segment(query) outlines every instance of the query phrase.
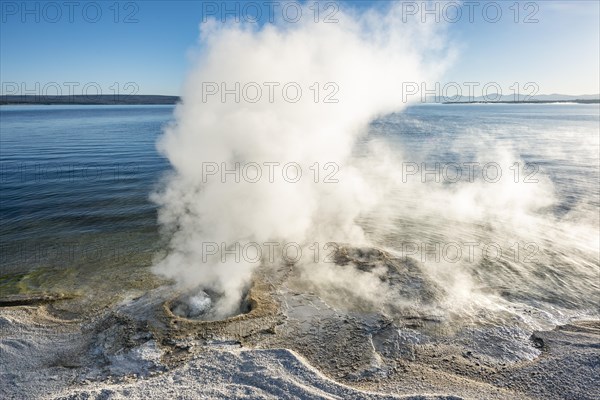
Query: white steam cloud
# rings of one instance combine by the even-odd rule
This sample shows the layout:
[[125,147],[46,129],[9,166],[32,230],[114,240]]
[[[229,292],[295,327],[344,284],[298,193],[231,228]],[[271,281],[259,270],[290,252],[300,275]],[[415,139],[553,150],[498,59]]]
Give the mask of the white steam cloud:
[[[182,287],[208,289],[221,294],[214,307],[217,317],[235,313],[253,270],[261,262],[230,256],[223,260],[221,252],[208,255],[206,244],[215,243],[230,247],[237,243],[294,242],[304,246],[314,242],[340,241],[360,244],[365,241],[363,230],[356,223],[357,217],[377,205],[393,184],[384,158],[370,157],[371,163],[358,162],[353,155],[358,140],[366,134],[369,122],[379,116],[402,109],[402,82],[435,82],[449,60],[441,24],[403,23],[399,3],[393,2],[387,10],[337,14],[338,23],[315,23],[310,17],[293,24],[282,21],[262,26],[226,24],[213,20],[201,25],[199,57],[185,84],[182,101],[175,111],[176,121],[166,129],[157,147],[168,158],[174,169],[165,186],[153,199],[160,205],[159,221],[170,237],[169,253],[155,265],[155,271],[178,282]],[[262,167],[263,177],[256,183],[243,179],[236,183],[232,173],[221,180],[222,165],[231,170],[236,164],[256,163]],[[282,178],[282,166],[291,162],[301,165],[302,178],[294,184]],[[222,83],[228,91],[236,87],[238,82],[241,91],[248,82],[253,86],[236,101],[235,94],[227,94],[222,102]],[[338,183],[324,183],[326,163],[333,163],[339,170],[335,177]],[[274,170],[274,179],[268,179],[265,163],[280,163]],[[218,174],[206,176],[208,163],[219,168]],[[320,181],[315,184],[313,165],[319,163]],[[297,102],[290,101],[299,86],[303,94]],[[367,178],[375,171],[382,177],[375,182]],[[255,103],[256,91],[256,85],[262,89],[262,95]],[[285,83],[295,83],[286,93],[282,93]],[[324,103],[326,95],[338,103]],[[220,89],[217,95],[206,95],[216,88]],[[315,83],[321,91],[315,99]]]

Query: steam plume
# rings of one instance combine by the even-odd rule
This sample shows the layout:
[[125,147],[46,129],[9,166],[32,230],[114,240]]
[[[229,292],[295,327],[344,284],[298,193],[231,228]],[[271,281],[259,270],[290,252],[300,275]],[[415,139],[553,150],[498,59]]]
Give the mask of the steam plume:
[[[339,23],[316,23],[309,17],[295,23],[280,21],[262,26],[226,24],[213,20],[201,25],[199,57],[186,82],[181,103],[175,110],[176,122],[167,128],[158,145],[160,151],[167,156],[174,170],[162,190],[153,197],[160,206],[159,221],[171,239],[168,254],[155,265],[155,271],[175,280],[183,287],[209,289],[222,295],[214,308],[217,317],[235,312],[253,270],[260,262],[228,256],[224,261],[221,254],[207,255],[203,244],[214,243],[228,247],[237,243],[294,242],[304,246],[316,241],[337,241],[359,243],[365,241],[363,230],[355,223],[357,217],[377,204],[391,183],[381,178],[372,186],[352,154],[357,142],[366,133],[369,122],[381,115],[402,109],[402,82],[430,82],[436,79],[446,64],[447,54],[440,25],[402,23],[399,4],[394,2],[388,9],[361,13],[339,12]],[[237,163],[298,163],[304,176],[294,184],[276,175],[272,183],[267,178],[264,166],[262,179],[254,184],[242,178],[238,184],[230,175],[224,181],[217,175],[205,180],[206,165],[213,162],[231,169]],[[250,82],[256,83],[264,89],[261,98],[253,103],[242,98],[237,103],[234,95],[206,97],[207,82],[225,85],[230,90],[239,82],[241,87]],[[338,183],[315,183],[311,165],[333,163],[339,168]],[[282,86],[291,81],[302,89],[302,97],[296,102],[286,101],[281,94]],[[323,103],[324,96],[336,87],[340,91],[334,96],[338,103]],[[269,97],[265,82],[276,82],[273,101]],[[322,90],[318,102],[310,89],[316,82]],[[361,167],[380,168],[375,163]],[[325,94],[326,83],[334,83]]]

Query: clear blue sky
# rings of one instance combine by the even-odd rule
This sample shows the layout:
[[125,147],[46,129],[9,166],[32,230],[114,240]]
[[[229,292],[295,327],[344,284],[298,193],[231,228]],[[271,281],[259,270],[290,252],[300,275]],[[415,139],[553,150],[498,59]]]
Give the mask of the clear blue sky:
[[[92,2],[81,0],[71,10],[67,1],[0,1],[2,8],[0,35],[0,76],[4,90],[7,83],[26,83],[31,90],[38,81],[41,86],[56,81],[66,95],[68,88],[63,82],[79,82],[74,92],[78,95],[85,83],[97,82],[104,94],[109,94],[113,83],[118,81],[120,93],[126,93],[125,83],[134,81],[139,89],[138,94],[158,94],[177,95],[189,64],[188,55],[197,42],[199,25],[203,15],[203,6],[201,1],[145,1],[127,2],[103,1]],[[599,84],[600,13],[598,0],[578,1],[553,1],[519,2],[519,23],[514,23],[515,9],[508,9],[515,1],[499,1],[503,14],[498,22],[492,23],[495,13],[494,7],[488,8],[487,21],[482,10],[487,1],[473,2],[474,22],[470,23],[466,4],[462,5],[462,15],[458,22],[448,24],[448,36],[459,47],[459,56],[443,81],[458,81],[499,82],[504,89],[514,83],[536,82],[543,93],[588,94],[600,92]],[[367,7],[369,2],[343,1],[340,6]],[[420,8],[414,16],[409,6],[406,18],[421,18]],[[523,23],[530,13],[539,22]],[[446,16],[454,18],[454,10],[448,7]],[[442,17],[445,2],[437,2]],[[252,9],[248,8],[243,16],[252,16]],[[412,2],[422,8],[423,1]],[[381,6],[381,2],[371,2]]]

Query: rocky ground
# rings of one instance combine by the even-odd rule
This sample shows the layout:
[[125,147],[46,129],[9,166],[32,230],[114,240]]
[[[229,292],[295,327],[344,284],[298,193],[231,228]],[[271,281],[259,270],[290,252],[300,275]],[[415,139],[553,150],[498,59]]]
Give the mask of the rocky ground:
[[[426,313],[403,312],[394,315],[332,304],[302,285],[292,266],[281,266],[277,271],[259,272],[248,294],[248,312],[220,321],[205,321],[182,318],[170,312],[177,295],[170,286],[129,292],[112,305],[84,313],[73,312],[77,300],[65,295],[6,296],[0,300],[0,399],[104,399],[285,398],[538,399],[597,399],[600,395],[600,321],[580,320],[545,331],[528,332],[517,326],[497,326],[446,330],[437,316]],[[402,264],[386,256],[383,263],[388,269],[385,275],[391,284],[414,284],[425,297],[435,296],[435,288],[429,288],[412,273],[410,263]],[[338,262],[356,268],[368,268],[369,258],[383,258],[383,254],[342,255]]]

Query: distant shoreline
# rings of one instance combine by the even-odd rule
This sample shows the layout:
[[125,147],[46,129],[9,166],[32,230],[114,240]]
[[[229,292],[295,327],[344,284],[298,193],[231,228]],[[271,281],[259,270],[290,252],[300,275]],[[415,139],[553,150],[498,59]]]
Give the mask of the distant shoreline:
[[[180,96],[148,95],[107,95],[87,96],[83,95],[63,96],[14,95],[2,95],[0,98],[0,105],[175,105],[181,101]],[[600,104],[600,99],[571,99],[567,100],[538,100],[516,101],[459,101],[438,103],[434,102],[421,104],[541,104],[564,103],[591,104]]]
[[573,100],[540,100],[518,101],[476,101],[454,102],[444,102],[441,104],[541,104],[564,103],[591,104],[600,104],[600,99],[575,99]]
[[25,95],[2,95],[0,98],[0,105],[172,105],[177,104],[180,100],[180,96],[146,95],[107,95],[87,96],[83,95],[63,96],[47,96]]

